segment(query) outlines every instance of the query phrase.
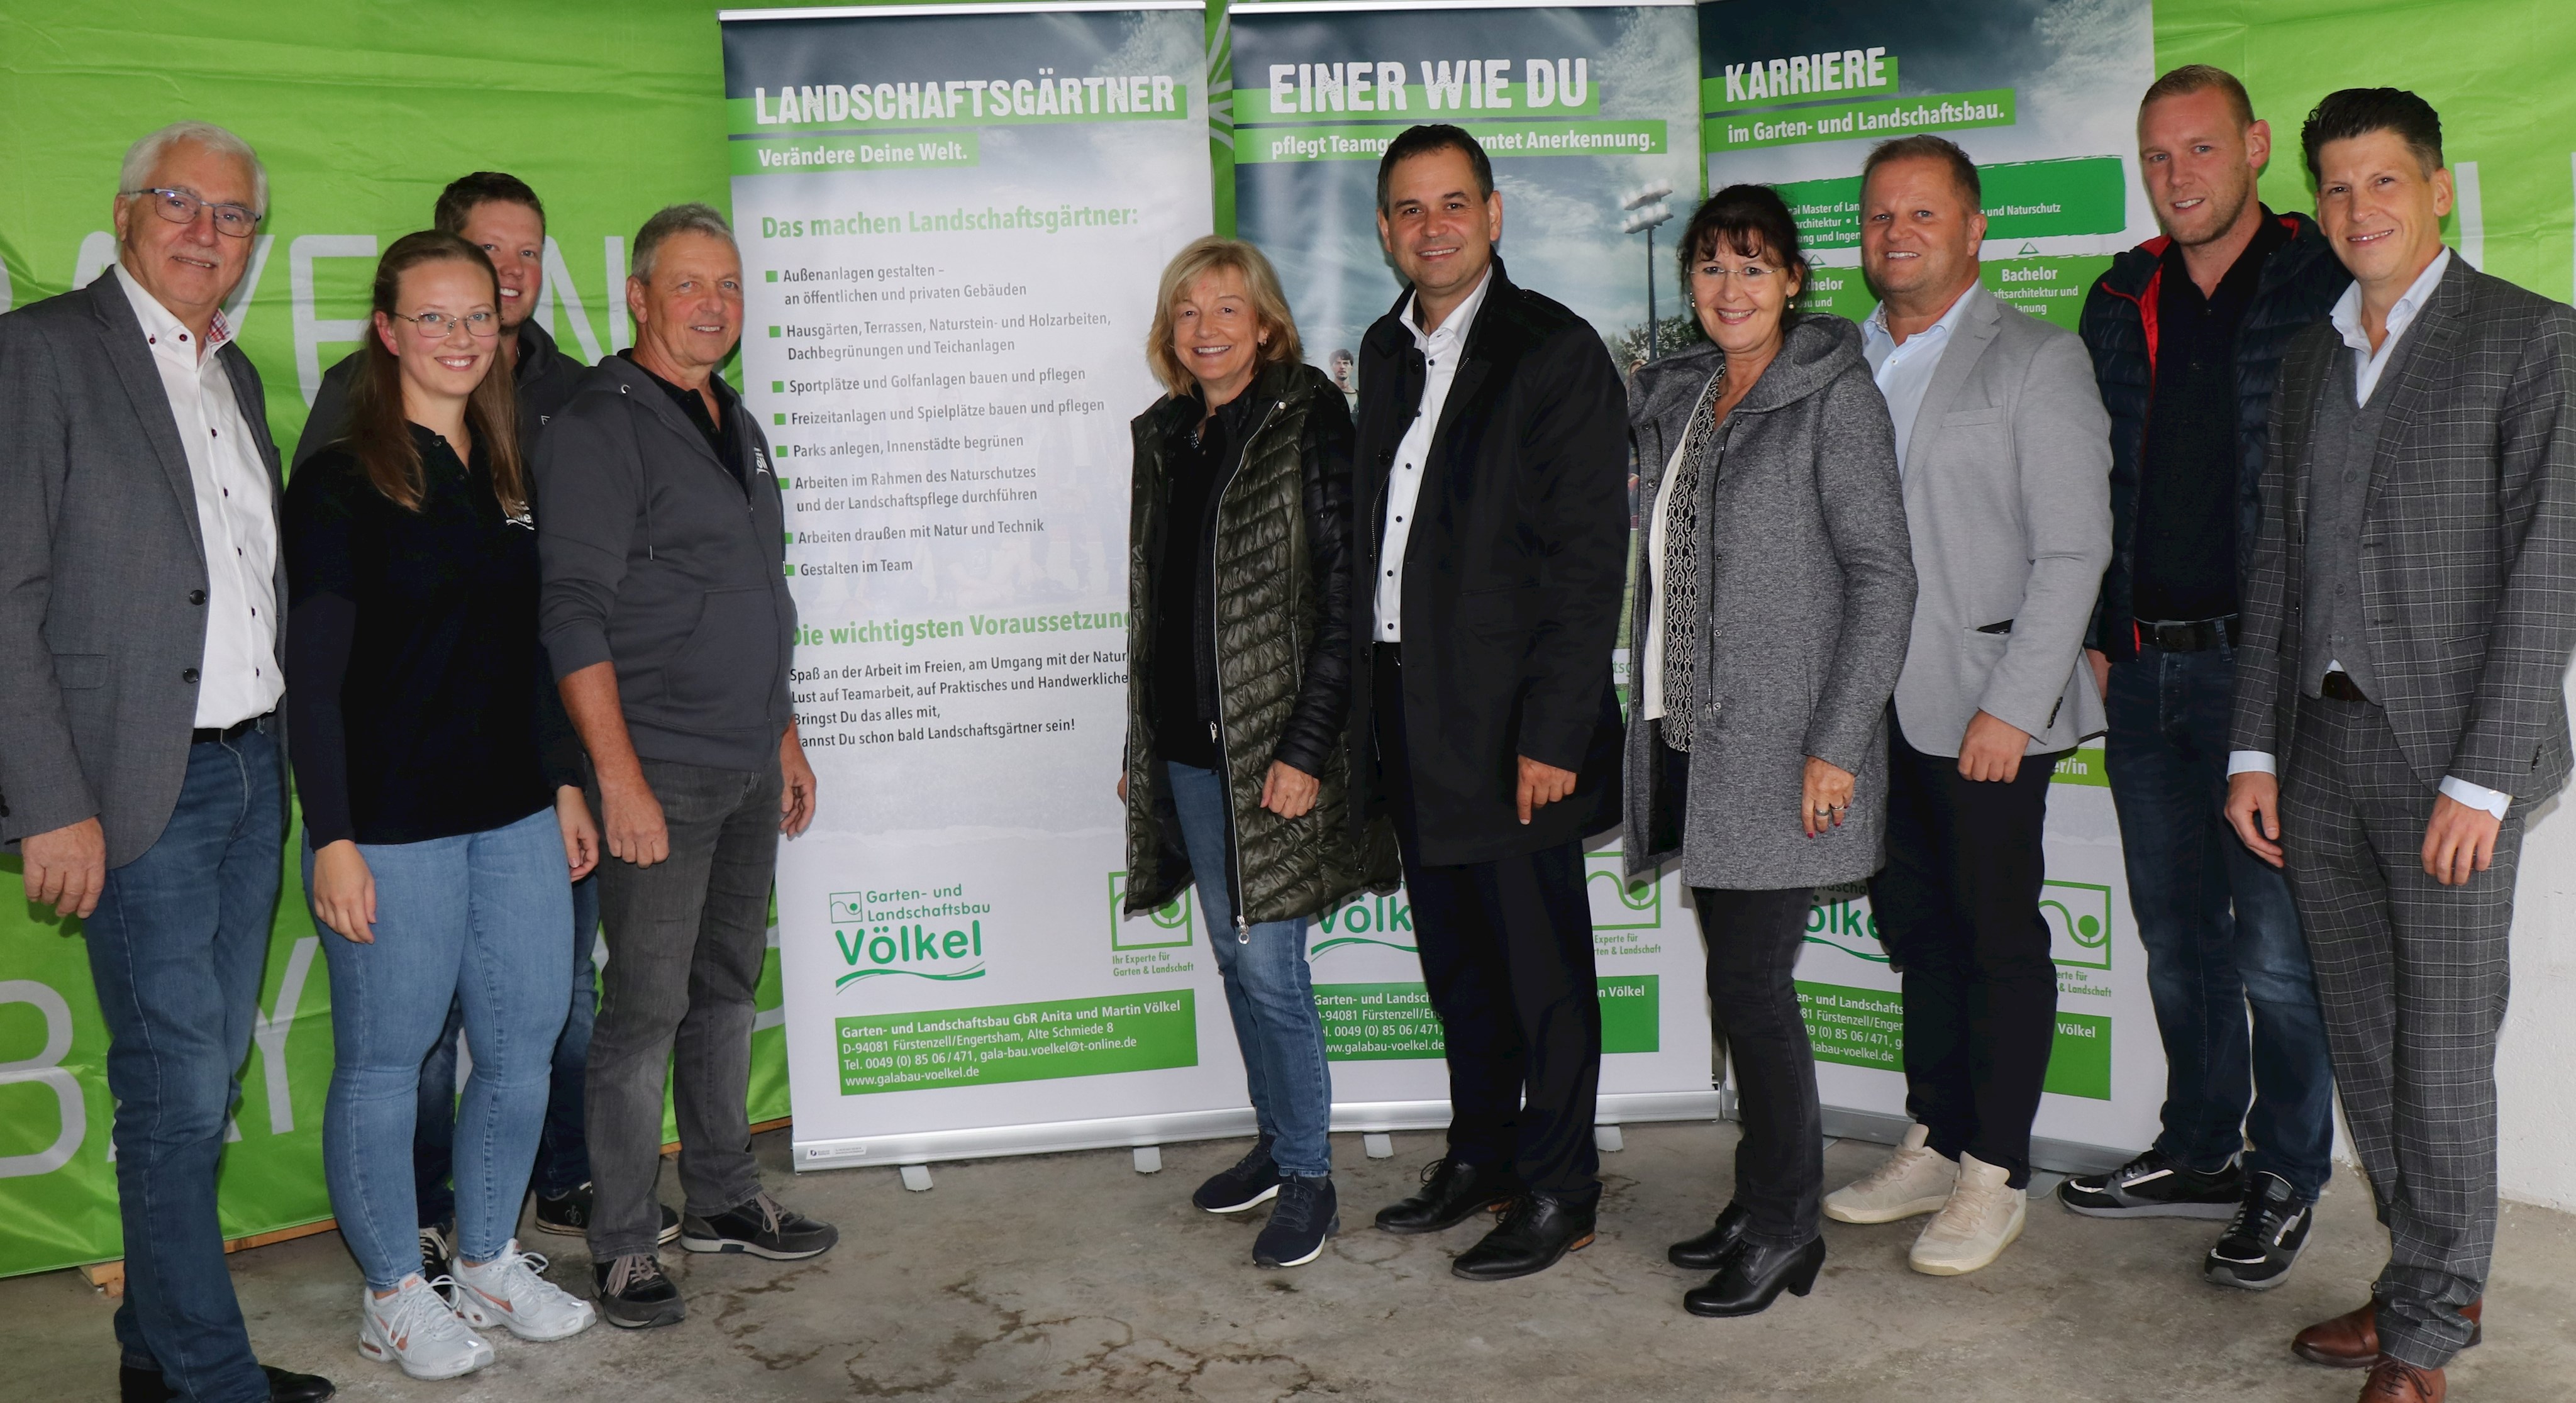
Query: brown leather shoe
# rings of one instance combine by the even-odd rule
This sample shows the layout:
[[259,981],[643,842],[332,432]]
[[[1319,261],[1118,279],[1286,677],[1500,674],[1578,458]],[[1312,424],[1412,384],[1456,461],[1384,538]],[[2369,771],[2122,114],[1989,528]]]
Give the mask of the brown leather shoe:
[[[2293,1338],[2292,1351],[2306,1361],[2330,1367],[2359,1369],[2373,1367],[2381,1357],[2375,1322],[2376,1301],[2303,1329]],[[2482,1300],[2472,1302],[2462,1310],[2474,1327],[2467,1345],[2475,1346],[2482,1338]]]
[[2360,1393],[2358,1403],[2442,1403],[2446,1395],[2445,1372],[2441,1369],[2423,1369],[2391,1358],[2381,1357],[2375,1364]]

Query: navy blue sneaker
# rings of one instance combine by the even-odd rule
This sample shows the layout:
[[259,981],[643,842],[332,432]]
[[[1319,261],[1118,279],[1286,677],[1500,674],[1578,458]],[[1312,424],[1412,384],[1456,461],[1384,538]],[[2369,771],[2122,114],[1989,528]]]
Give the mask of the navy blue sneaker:
[[1230,1214],[1246,1210],[1271,1199],[1280,1192],[1282,1177],[1272,1157],[1272,1138],[1264,1136],[1258,1139],[1252,1150],[1233,1166],[1208,1179],[1194,1192],[1192,1201],[1199,1209],[1216,1214]]
[[1329,1238],[1339,1230],[1337,1195],[1328,1175],[1322,1176],[1287,1176],[1280,1180],[1276,1203],[1254,1247],[1254,1259],[1259,1266],[1273,1268],[1302,1266],[1320,1257]]

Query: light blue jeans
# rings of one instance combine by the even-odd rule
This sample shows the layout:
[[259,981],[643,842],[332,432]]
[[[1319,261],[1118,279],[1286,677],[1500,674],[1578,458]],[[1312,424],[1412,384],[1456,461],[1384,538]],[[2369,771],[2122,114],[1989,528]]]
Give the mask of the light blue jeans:
[[[355,943],[326,930],[336,1055],[324,1121],[324,1171],[339,1229],[371,1288],[386,1291],[419,1268],[413,1146],[422,1067],[453,1003],[461,1004],[472,1064],[456,1118],[453,1164],[460,1256],[479,1262],[497,1258],[513,1235],[548,1101],[552,1060],[570,1001],[572,910],[567,865],[552,806],[506,826],[468,835],[397,845],[358,845],[376,883],[374,943]],[[308,842],[302,862],[309,892],[315,859]]]
[[1234,925],[1227,856],[1227,817],[1221,778],[1213,771],[1166,761],[1167,774],[1236,1033],[1261,1134],[1271,1139],[1273,1159],[1283,1174],[1311,1177],[1329,1174],[1330,1075],[1306,957],[1306,920],[1256,922],[1240,940]]

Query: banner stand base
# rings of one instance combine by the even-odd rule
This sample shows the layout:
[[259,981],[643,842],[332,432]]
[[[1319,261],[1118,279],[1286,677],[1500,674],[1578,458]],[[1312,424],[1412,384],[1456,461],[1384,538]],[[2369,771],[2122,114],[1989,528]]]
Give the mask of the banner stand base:
[[1363,1136],[1364,1152],[1368,1158],[1380,1159],[1393,1157],[1394,1151],[1391,1135],[1383,1133],[1368,1133]]
[[[1240,1108],[1011,1126],[969,1128],[794,1143],[791,1161],[797,1171],[890,1165],[903,1167],[905,1187],[921,1191],[930,1188],[929,1162],[1117,1148],[1133,1149],[1138,1173],[1158,1171],[1161,1145],[1198,1140],[1251,1137],[1258,1130],[1252,1110]],[[1446,1100],[1336,1104],[1330,1129],[1343,1133],[1361,1132],[1370,1157],[1392,1157],[1391,1131],[1444,1129],[1450,1117]],[[1721,1099],[1717,1090],[1602,1094],[1596,1120],[1615,1139],[1621,1124],[1720,1119]]]
[[[2108,1173],[2127,1163],[2136,1152],[2035,1136],[2031,1144],[2032,1169],[2067,1175]],[[1901,1141],[1911,1122],[1907,1116],[1839,1108],[1828,1105],[1822,1108],[1823,1133],[1830,1139],[1849,1139],[1893,1145]]]

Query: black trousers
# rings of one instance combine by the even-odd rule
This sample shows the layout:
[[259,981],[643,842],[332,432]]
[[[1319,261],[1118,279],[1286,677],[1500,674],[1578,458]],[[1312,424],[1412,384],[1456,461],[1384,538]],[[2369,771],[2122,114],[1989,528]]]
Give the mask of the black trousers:
[[1380,645],[1374,673],[1377,744],[1395,818],[1414,927],[1430,1000],[1443,1026],[1452,1110],[1448,1139],[1451,1156],[1476,1165],[1511,1164],[1528,1188],[1587,1202],[1598,1199],[1598,1152],[1592,1135],[1599,1085],[1601,1033],[1592,931],[1580,844],[1572,842],[1489,862],[1434,866],[1418,861],[1397,647]]
[[2012,1187],[2028,1186],[2030,1136],[2054,1039],[2057,990],[2050,935],[2038,907],[2044,874],[2042,839],[2054,755],[2027,756],[2011,782],[1973,782],[1959,775],[1956,758],[1920,753],[1908,743],[1890,711],[1891,764],[1886,866],[1870,882],[1870,900],[1883,943],[1901,976],[1909,1115],[1928,1128],[1931,1147],[1952,1159],[1964,1152],[2010,1171]]

